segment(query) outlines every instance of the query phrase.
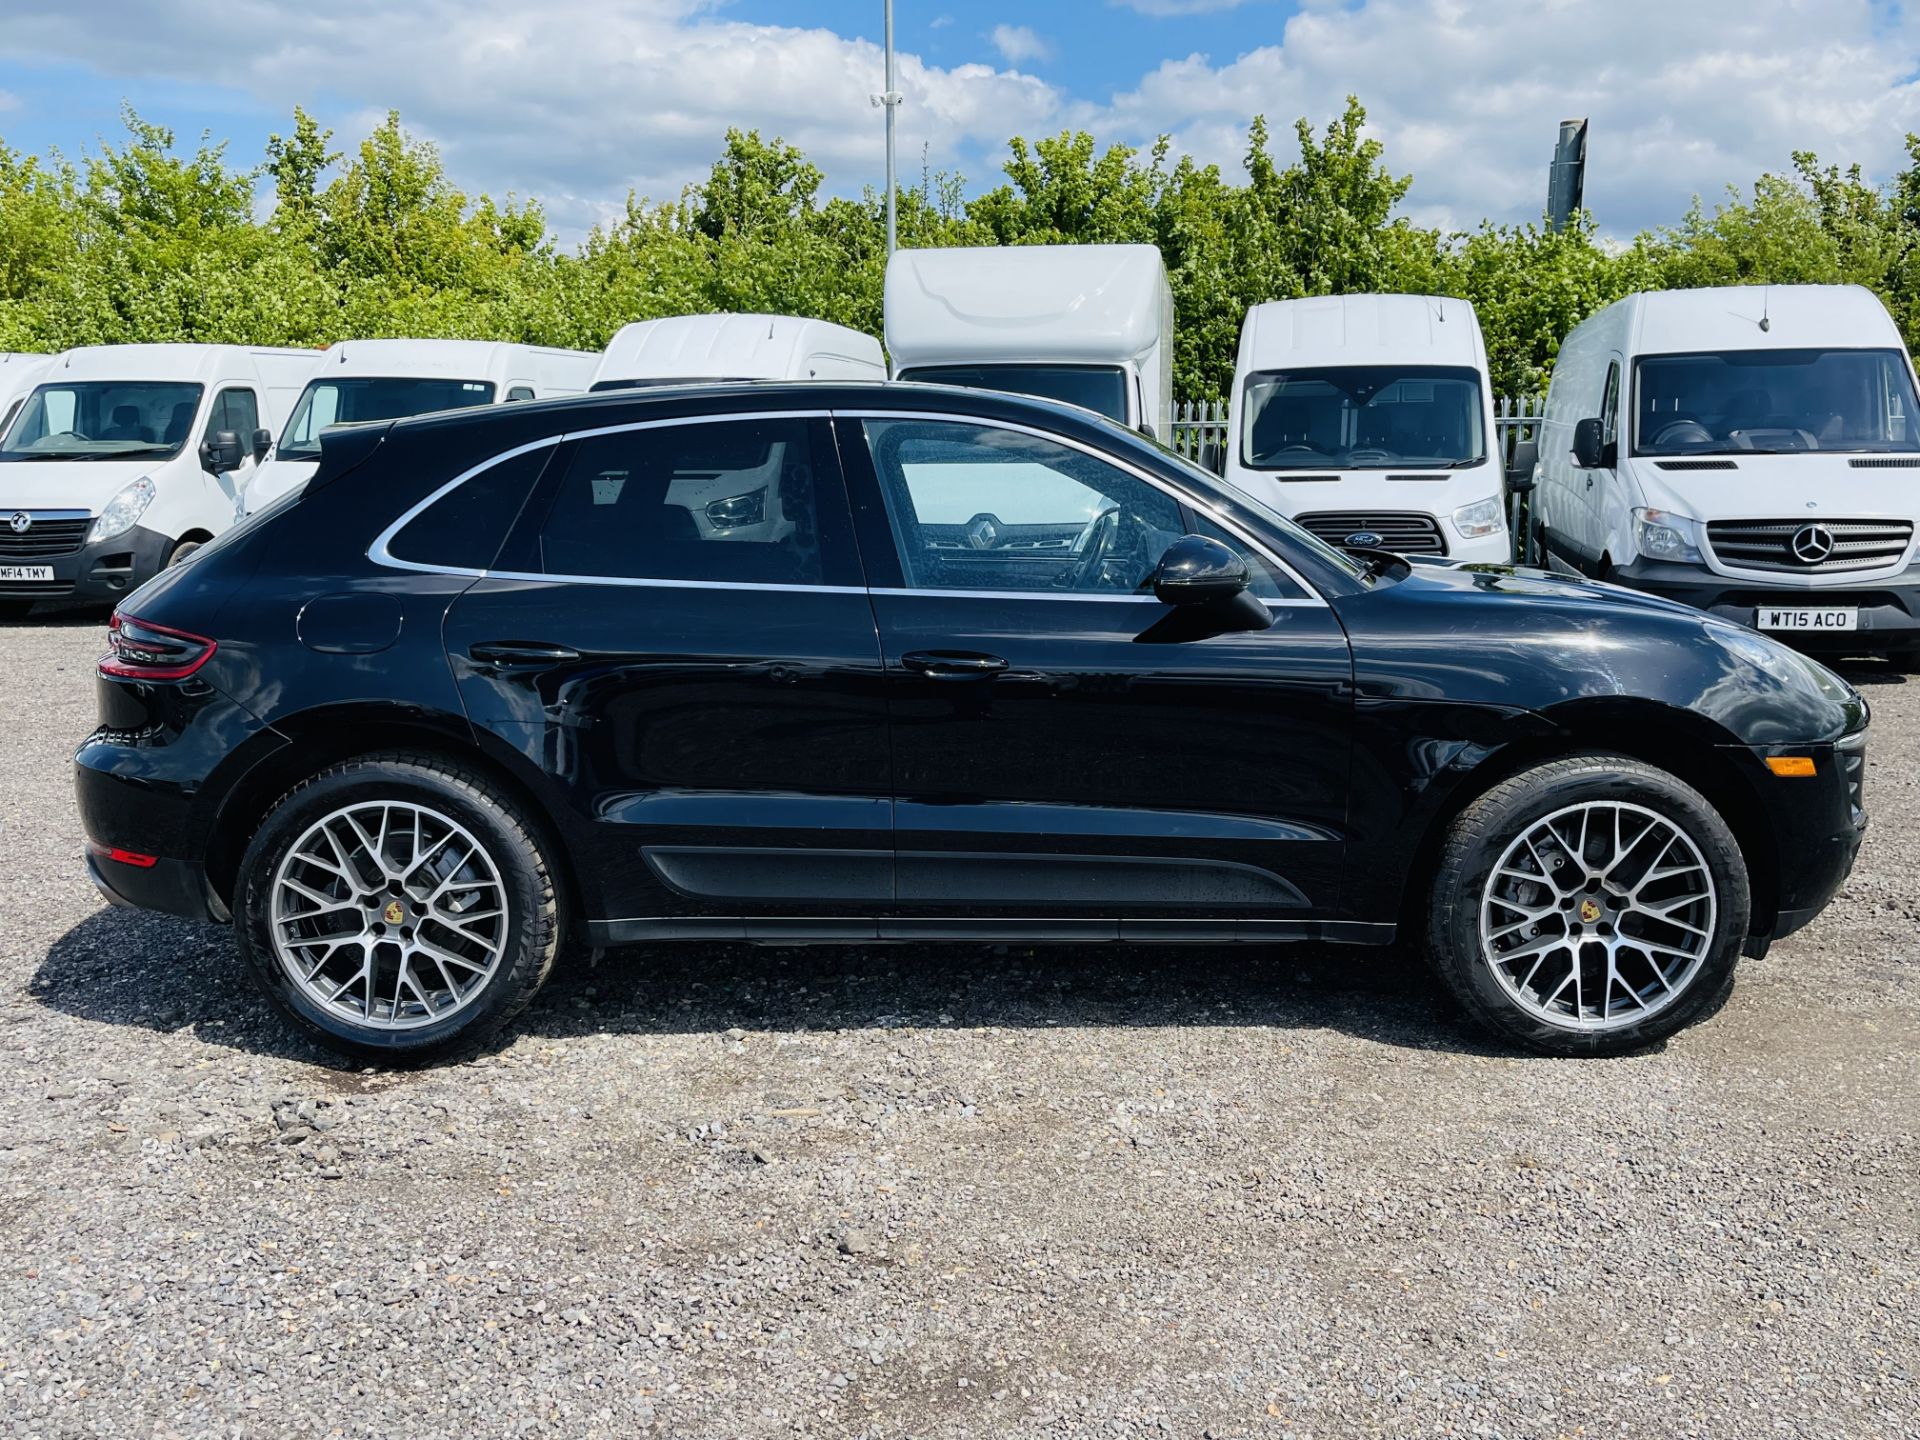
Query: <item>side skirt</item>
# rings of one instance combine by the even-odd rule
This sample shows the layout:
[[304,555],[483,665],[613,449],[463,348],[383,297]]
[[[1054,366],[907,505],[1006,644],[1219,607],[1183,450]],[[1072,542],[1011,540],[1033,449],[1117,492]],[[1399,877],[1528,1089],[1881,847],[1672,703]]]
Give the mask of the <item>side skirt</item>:
[[1299,920],[1149,918],[1145,919],[914,917],[637,917],[586,922],[587,942],[597,947],[684,940],[728,940],[785,945],[866,942],[972,941],[978,942],[1087,944],[1091,943],[1196,944],[1318,942],[1381,946],[1393,943],[1397,928],[1391,923]]

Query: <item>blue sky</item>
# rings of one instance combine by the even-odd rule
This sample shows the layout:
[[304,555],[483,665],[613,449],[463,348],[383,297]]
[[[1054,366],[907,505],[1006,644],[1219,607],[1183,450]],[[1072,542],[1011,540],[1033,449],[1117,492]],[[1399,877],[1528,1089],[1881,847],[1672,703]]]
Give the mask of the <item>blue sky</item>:
[[[1237,175],[1249,117],[1264,111],[1285,145],[1295,116],[1323,124],[1356,92],[1394,170],[1415,176],[1408,212],[1425,222],[1460,226],[1537,217],[1557,120],[1587,114],[1594,123],[1587,198],[1605,230],[1617,234],[1677,219],[1695,193],[1714,199],[1806,147],[1883,177],[1903,162],[1902,136],[1920,128],[1920,28],[1888,0],[1253,0],[1064,0],[963,4],[897,0],[903,174],[917,176],[923,150],[936,167],[960,170],[976,190],[996,181],[1007,137],[1086,127],[1102,140],[1149,145],[1157,134]],[[9,0],[0,27],[0,137],[16,149],[77,154],[118,133],[122,100],[189,139],[208,129],[248,164],[299,102],[352,143],[390,107],[442,148],[453,176],[470,189],[538,195],[567,239],[618,212],[629,190],[664,199],[705,172],[729,123],[787,136],[826,170],[830,190],[853,194],[880,174],[880,0],[568,0],[544,7],[504,0]]]

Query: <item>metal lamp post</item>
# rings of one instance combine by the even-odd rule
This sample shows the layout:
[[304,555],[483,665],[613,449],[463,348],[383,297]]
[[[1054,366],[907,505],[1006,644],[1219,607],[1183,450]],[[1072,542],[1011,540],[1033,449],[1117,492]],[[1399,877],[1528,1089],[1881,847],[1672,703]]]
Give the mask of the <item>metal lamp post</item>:
[[883,0],[884,18],[885,91],[870,97],[872,103],[885,109],[886,249],[890,258],[896,247],[896,181],[895,156],[896,112],[904,96],[896,89],[893,31],[893,0]]

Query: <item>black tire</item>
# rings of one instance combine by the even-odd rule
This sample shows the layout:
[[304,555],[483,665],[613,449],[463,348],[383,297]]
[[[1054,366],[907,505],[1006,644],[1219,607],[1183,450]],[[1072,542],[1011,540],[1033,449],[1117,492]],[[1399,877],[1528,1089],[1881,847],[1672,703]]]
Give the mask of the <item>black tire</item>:
[[[236,885],[236,930],[241,951],[259,987],[299,1028],[333,1050],[362,1062],[387,1066],[450,1058],[481,1049],[529,1003],[550,973],[562,942],[563,916],[545,842],[514,801],[485,776],[455,761],[432,755],[395,752],[355,758],[324,770],[283,796],[261,824],[242,859]],[[285,968],[270,935],[269,901],[278,867],[302,834],[323,817],[355,803],[382,799],[423,805],[463,826],[484,847],[505,892],[505,946],[494,970],[460,1007],[442,1019],[410,1029],[382,1029],[357,1023],[307,992]]]
[[[1431,965],[1468,1016],[1496,1034],[1537,1052],[1567,1057],[1624,1054],[1658,1042],[1717,1008],[1727,993],[1749,923],[1751,904],[1749,877],[1739,845],[1723,818],[1701,794],[1662,769],[1622,756],[1594,752],[1541,764],[1499,783],[1468,805],[1450,827],[1434,873],[1427,945]],[[1530,1011],[1499,981],[1481,946],[1481,905],[1490,878],[1506,849],[1533,826],[1567,808],[1597,801],[1623,801],[1654,813],[1685,834],[1699,854],[1713,882],[1715,913],[1701,963],[1679,990],[1639,1022],[1610,1029],[1582,1029],[1555,1023]]]
[[186,540],[181,542],[173,548],[164,564],[163,568],[171,568],[181,563],[199,549],[204,542],[197,540]]
[[35,603],[34,601],[18,599],[0,599],[0,620],[16,621],[27,618]]
[[1900,674],[1920,674],[1920,647],[1898,651],[1889,651],[1886,657],[1892,670]]

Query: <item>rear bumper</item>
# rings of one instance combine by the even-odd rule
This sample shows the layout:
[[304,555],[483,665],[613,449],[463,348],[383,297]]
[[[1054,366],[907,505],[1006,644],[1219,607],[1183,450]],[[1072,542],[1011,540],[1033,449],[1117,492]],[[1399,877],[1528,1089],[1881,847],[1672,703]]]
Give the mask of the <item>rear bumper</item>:
[[59,601],[114,604],[163,569],[176,541],[171,537],[137,526],[123,534],[105,541],[88,543],[67,554],[23,559],[15,563],[50,567],[52,579],[25,581],[0,581],[0,600],[31,601]]
[[227,923],[231,918],[226,906],[210,891],[203,868],[196,863],[160,857],[149,867],[113,860],[89,850],[86,861],[89,876],[104,898],[115,906],[151,910],[194,920]]
[[1806,608],[1847,607],[1858,611],[1858,630],[1827,633],[1768,631],[1769,635],[1803,649],[1832,654],[1875,652],[1920,647],[1920,566],[1914,566],[1888,580],[1837,587],[1775,586],[1721,576],[1697,566],[1640,561],[1610,571],[1608,581],[1687,604],[1749,627],[1756,627],[1757,610],[1764,605]]

